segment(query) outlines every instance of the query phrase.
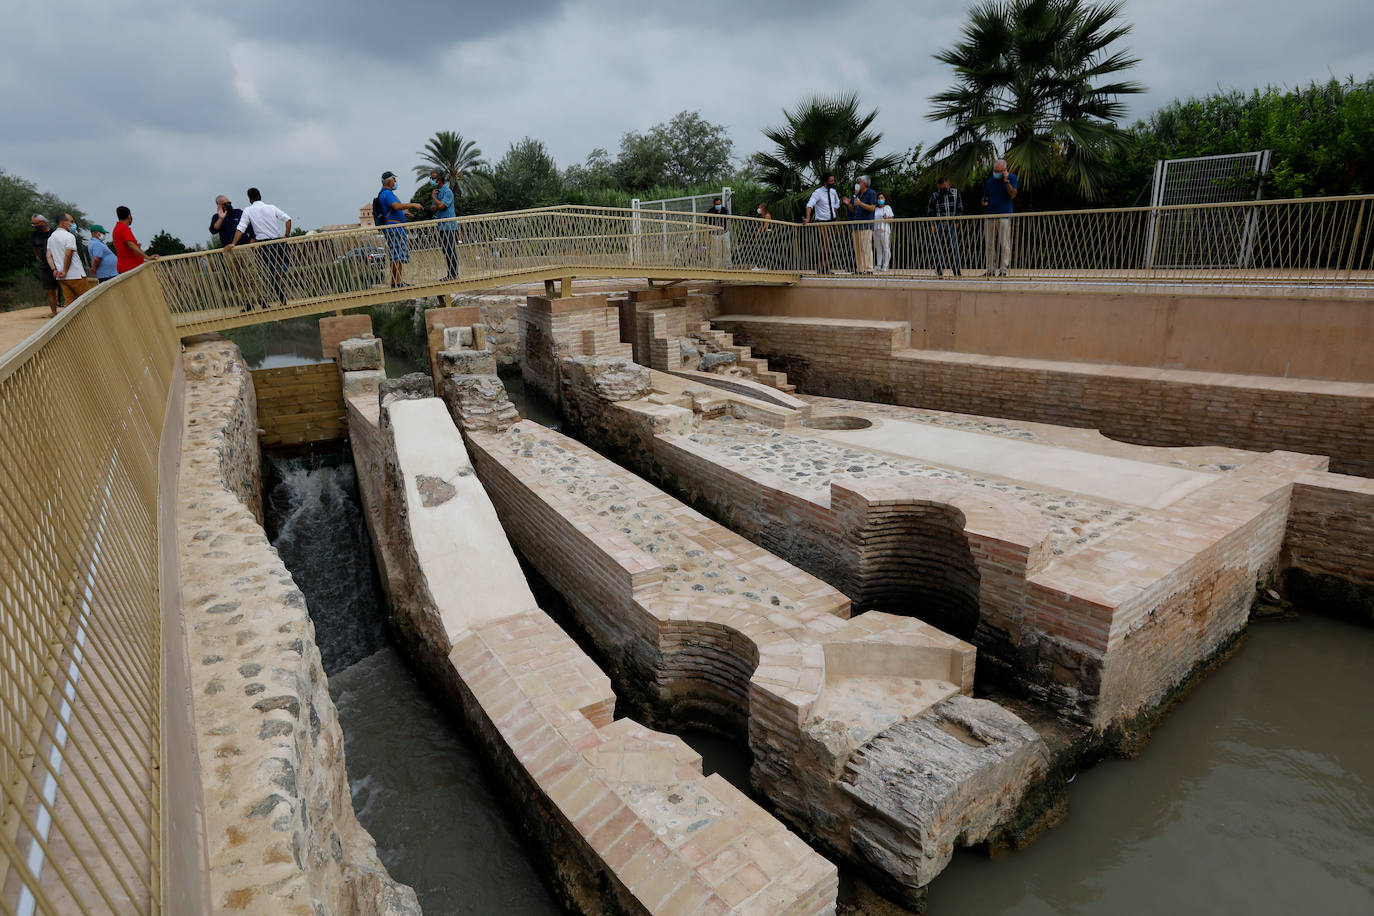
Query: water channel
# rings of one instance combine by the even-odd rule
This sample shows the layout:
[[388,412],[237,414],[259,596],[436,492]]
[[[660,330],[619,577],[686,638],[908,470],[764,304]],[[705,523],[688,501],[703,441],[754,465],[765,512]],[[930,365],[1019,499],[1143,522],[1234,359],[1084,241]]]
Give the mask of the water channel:
[[[1133,761],[1107,761],[1078,776],[1070,787],[1070,817],[1027,849],[994,859],[963,851],[931,888],[928,911],[935,916],[1202,913],[1273,914],[1374,912],[1374,633],[1371,629],[1306,614],[1297,622],[1256,624],[1246,645],[1163,722],[1146,750]],[[383,605],[360,512],[352,466],[345,454],[270,462],[267,501],[269,534],[307,598],[343,728],[355,809],[394,877],[415,887],[425,913],[548,914],[559,910],[538,876],[470,741],[426,694],[385,634]],[[732,742],[700,733],[685,736],[705,759],[705,766],[747,789],[747,758]],[[553,423],[551,408],[525,396],[516,376],[506,382],[524,415]],[[292,354],[264,346],[258,359],[286,364]],[[400,347],[386,340],[390,373],[414,370],[389,364]]]

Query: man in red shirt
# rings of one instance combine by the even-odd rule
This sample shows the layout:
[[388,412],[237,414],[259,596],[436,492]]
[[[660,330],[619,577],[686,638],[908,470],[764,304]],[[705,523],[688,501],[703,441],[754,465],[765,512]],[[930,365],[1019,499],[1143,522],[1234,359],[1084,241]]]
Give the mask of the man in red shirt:
[[132,215],[129,207],[121,205],[117,207],[116,213],[118,220],[113,232],[113,244],[117,261],[118,272],[122,274],[137,267],[147,259],[156,259],[157,255],[146,255],[139,245],[131,230]]

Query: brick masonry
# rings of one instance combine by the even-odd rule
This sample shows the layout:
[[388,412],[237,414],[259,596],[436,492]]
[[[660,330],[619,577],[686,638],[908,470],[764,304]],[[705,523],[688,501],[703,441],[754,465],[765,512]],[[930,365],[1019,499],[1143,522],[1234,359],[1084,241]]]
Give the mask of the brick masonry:
[[[946,864],[956,843],[979,843],[1013,816],[1029,788],[1047,773],[1048,752],[1027,725],[994,704],[964,697],[973,684],[974,648],[912,617],[871,612],[847,622],[849,602],[840,592],[697,513],[574,440],[526,421],[503,433],[471,432],[467,437],[473,463],[512,540],[567,600],[603,655],[617,685],[658,724],[674,727],[694,725],[749,737],[755,783],[796,826],[865,869],[904,901],[919,903],[925,886]],[[984,738],[982,746],[950,743],[947,722],[958,720]],[[940,772],[938,780],[901,779],[901,771]],[[900,729],[917,719],[932,723],[927,731]],[[895,833],[880,825],[902,824]]]
[[[983,655],[980,669],[1100,732],[1149,718],[1199,667],[1243,630],[1257,583],[1278,571],[1293,479],[1325,466],[1325,459],[1288,453],[1257,456],[1232,449],[1136,449],[1062,429],[1075,447],[1165,464],[1225,458],[1238,463],[1207,465],[1217,480],[1156,510],[1134,510],[1109,529],[1065,540],[1068,522],[1046,517],[1045,499],[1080,500],[1072,493],[1002,499],[990,483],[952,472],[909,471],[878,454],[813,478],[804,487],[769,468],[769,452],[747,452],[747,440],[775,441],[782,454],[813,460],[827,447],[823,437],[781,417],[729,446],[710,440],[735,414],[761,409],[736,393],[719,391],[705,399],[654,376],[654,396],[612,404],[600,403],[587,386],[564,385],[570,425],[581,437],[629,462],[763,546],[837,586],[856,601],[883,608],[885,582],[899,593],[908,584],[926,580],[924,594],[945,616],[931,618],[959,633],[959,617],[968,620],[976,587],[978,611],[970,637]],[[910,335],[906,323],[750,318],[724,322],[787,337],[786,350],[842,365],[850,385],[892,376],[893,355]],[[960,421],[1000,436],[1034,436],[1033,424],[999,423],[965,415]],[[874,406],[877,419],[897,412],[910,421],[933,422],[931,412]],[[846,401],[843,412],[865,416],[865,404]],[[1110,518],[1115,510],[1103,506],[1093,518]]]
[[1286,583],[1293,596],[1367,623],[1374,623],[1374,480],[1317,472],[1302,475],[1295,483],[1285,543]]
[[[834,911],[837,870],[719,776],[702,777],[699,757],[679,740],[625,719],[613,720],[615,697],[603,672],[534,604],[460,440],[438,399],[377,402],[363,390],[349,398],[354,447],[369,452],[358,465],[364,504],[381,544],[379,551],[393,611],[413,653],[451,696],[512,794],[527,832],[544,852],[565,904],[582,912],[816,914]],[[494,567],[517,571],[492,581]]]
[[807,393],[981,415],[1091,428],[1124,442],[1158,446],[1220,445],[1262,451],[1280,449],[1329,456],[1334,472],[1374,477],[1374,383],[1315,380],[1056,361],[910,348],[912,329],[907,321],[892,321],[726,315],[714,321],[786,374],[791,382]]

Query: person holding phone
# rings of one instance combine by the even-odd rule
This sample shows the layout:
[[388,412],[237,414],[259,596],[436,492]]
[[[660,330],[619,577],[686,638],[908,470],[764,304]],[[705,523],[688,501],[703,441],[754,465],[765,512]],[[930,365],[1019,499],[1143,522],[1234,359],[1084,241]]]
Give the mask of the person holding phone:
[[982,205],[985,212],[1000,218],[984,220],[986,259],[987,268],[983,276],[1005,276],[1010,266],[1011,254],[1011,216],[1014,211],[1013,202],[1017,195],[1017,175],[1009,172],[1005,159],[998,159],[993,166],[993,174],[985,183]]

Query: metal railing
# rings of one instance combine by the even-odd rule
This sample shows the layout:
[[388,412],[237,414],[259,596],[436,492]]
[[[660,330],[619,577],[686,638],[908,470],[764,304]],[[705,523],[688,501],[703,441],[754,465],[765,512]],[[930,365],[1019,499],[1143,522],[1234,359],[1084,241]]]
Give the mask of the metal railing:
[[727,278],[748,273],[882,272],[913,277],[992,270],[1032,279],[1158,280],[1193,283],[1292,283],[1369,285],[1374,267],[1374,195],[1349,197],[1181,206],[887,220],[872,224],[845,222],[806,225],[751,217],[566,206],[376,228],[368,227],[165,258],[151,265],[179,328],[211,322],[259,308],[318,303],[321,309],[348,306],[348,299],[387,293],[395,280],[416,288],[458,282],[469,287],[490,281],[517,280],[546,270],[628,275],[650,270]]
[[0,637],[0,790],[5,801],[0,843],[0,906],[6,913],[144,912],[160,908],[162,839],[161,623],[158,562],[158,457],[178,341],[154,277],[146,271],[101,286],[81,297],[39,335],[0,361]]

